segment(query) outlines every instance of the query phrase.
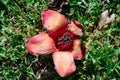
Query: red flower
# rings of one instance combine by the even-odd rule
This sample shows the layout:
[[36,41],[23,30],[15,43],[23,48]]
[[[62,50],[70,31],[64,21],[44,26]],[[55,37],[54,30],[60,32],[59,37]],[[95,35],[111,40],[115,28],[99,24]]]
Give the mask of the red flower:
[[48,32],[44,32],[39,34],[32,37],[27,41],[25,46],[30,54],[35,56],[51,54],[52,52],[52,55],[55,67],[56,70],[61,77],[64,77],[72,73],[76,70],[76,65],[75,67],[74,59],[77,60],[82,60],[84,57],[86,53],[85,49],[81,44],[80,40],[79,39],[82,35],[82,31],[83,27],[80,23],[74,20],[72,20],[69,24],[66,18],[61,14],[55,11],[51,10],[46,10],[42,12],[42,23],[45,29],[46,27],[47,31]]

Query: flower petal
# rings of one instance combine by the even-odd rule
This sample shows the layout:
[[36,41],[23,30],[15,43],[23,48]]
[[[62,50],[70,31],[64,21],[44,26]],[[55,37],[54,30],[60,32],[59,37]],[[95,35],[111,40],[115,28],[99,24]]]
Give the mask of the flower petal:
[[27,49],[30,54],[35,56],[40,55],[44,55],[49,54],[55,51],[56,47],[55,49],[55,44],[53,40],[51,40],[53,39],[49,37],[47,33],[43,33],[36,35],[32,37],[27,41],[25,45]]
[[54,30],[59,29],[59,28],[68,24],[67,20],[64,15],[63,15],[58,12],[51,10],[46,10],[42,12],[42,23],[45,28],[49,31],[50,30]]
[[55,66],[56,70],[61,77],[64,77],[71,74],[72,73],[76,70],[76,68],[73,57],[70,52],[65,52],[59,51],[54,53],[52,54],[54,55],[52,55]]
[[82,32],[83,26],[77,21],[73,20],[72,19],[71,24],[67,25],[69,26],[68,29],[69,30],[75,34],[75,35],[82,36],[83,33]]
[[73,41],[75,42],[73,43],[74,45],[73,49],[72,54],[75,60],[81,60],[85,57],[86,53],[86,49],[82,46],[80,40],[77,39]]
[[49,36],[56,42],[57,38],[59,37],[66,32],[67,28],[68,27],[64,26],[54,31],[50,30],[52,31],[48,31]]

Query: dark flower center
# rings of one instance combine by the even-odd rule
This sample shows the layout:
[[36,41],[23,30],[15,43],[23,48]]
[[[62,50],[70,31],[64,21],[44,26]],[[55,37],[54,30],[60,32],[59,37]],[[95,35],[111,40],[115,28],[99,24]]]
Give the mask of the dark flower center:
[[56,45],[59,50],[64,50],[62,51],[66,50],[70,50],[73,44],[73,34],[69,32],[65,32],[62,36],[58,37],[57,42],[57,44]]

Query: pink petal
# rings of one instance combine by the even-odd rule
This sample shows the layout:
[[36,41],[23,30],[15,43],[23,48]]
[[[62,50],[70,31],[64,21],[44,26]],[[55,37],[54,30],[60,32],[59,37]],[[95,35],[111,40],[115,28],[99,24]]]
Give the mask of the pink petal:
[[63,15],[56,11],[50,10],[46,10],[42,12],[42,23],[45,28],[49,31],[50,30],[55,30],[59,29],[59,28],[67,25],[68,24],[67,20],[64,15]]
[[69,23],[68,31],[69,29],[72,33],[73,31],[73,34],[80,36],[82,36],[83,33],[82,32],[83,26],[77,21],[73,20],[72,20],[70,25]]
[[47,33],[42,33],[37,35],[36,35],[32,37],[27,41],[25,45],[28,51],[31,55],[36,55],[34,56],[40,55],[44,55],[49,54],[55,51],[56,47],[55,49],[55,44],[53,40],[51,40],[53,39],[49,37]]
[[72,73],[76,70],[76,68],[73,57],[70,52],[65,52],[60,51],[53,53],[53,55],[52,55],[55,66],[55,68],[58,73],[61,77],[64,77],[71,74]]
[[51,38],[53,38],[53,39],[56,43],[57,38],[66,32],[67,28],[68,27],[64,26],[54,31],[50,30],[52,31],[48,31],[48,33]]
[[80,40],[74,40],[74,44],[73,42],[74,46],[73,49],[72,54],[75,60],[81,60],[85,57],[86,53],[86,49],[82,46]]

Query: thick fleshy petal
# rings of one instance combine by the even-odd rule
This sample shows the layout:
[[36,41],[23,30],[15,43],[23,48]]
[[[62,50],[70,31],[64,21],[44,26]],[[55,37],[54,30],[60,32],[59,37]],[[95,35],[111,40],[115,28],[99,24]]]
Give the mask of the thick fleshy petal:
[[86,51],[85,47],[82,46],[80,40],[76,40],[78,39],[74,40],[73,45],[74,43],[72,54],[75,60],[81,60],[85,57],[86,53]]
[[60,51],[53,53],[53,55],[52,55],[55,66],[55,68],[58,73],[61,77],[64,77],[71,74],[72,73],[76,70],[76,68],[73,57],[70,52],[65,52]]
[[56,11],[50,10],[46,10],[42,12],[42,23],[45,28],[49,31],[50,30],[56,30],[68,24],[67,20],[64,15],[63,15]]
[[52,38],[53,38],[53,39],[56,43],[57,38],[59,37],[66,32],[67,28],[68,27],[64,26],[58,29],[53,31],[54,30],[48,31],[49,36]]
[[75,35],[82,36],[83,33],[82,32],[83,27],[78,21],[72,20],[70,24],[67,26],[69,26],[68,29],[69,30],[75,34]]
[[27,49],[30,54],[35,56],[40,55],[44,55],[49,54],[55,51],[56,50],[54,40],[53,42],[52,37],[51,39],[47,33],[42,33],[37,35],[36,35],[32,37],[27,41],[25,45]]

